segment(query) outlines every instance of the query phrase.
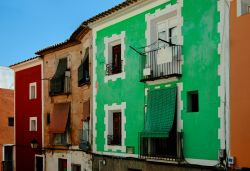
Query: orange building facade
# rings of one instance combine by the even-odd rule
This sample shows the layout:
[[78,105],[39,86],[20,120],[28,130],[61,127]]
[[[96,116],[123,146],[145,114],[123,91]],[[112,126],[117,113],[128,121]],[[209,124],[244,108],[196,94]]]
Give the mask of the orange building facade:
[[1,87],[0,92],[0,146],[1,144],[0,151],[0,156],[1,166],[0,170],[9,169],[13,168],[13,158],[14,132],[14,90],[8,89],[2,89]]
[[234,0],[231,2],[230,19],[230,59],[230,123],[230,155],[234,157],[234,164],[235,168],[250,168],[250,156],[249,158],[250,146],[249,144],[250,140],[249,126],[250,120],[250,112],[249,108],[250,104],[250,82],[248,78],[249,77],[250,61],[249,41],[250,39],[250,0]]

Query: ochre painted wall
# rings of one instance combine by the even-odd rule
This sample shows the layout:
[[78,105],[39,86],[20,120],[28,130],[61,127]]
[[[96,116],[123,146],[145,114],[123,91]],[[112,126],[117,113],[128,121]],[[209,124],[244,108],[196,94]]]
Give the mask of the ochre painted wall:
[[3,161],[3,155],[2,157],[3,151],[2,153],[3,147],[2,145],[7,144],[14,144],[14,126],[12,127],[8,126],[8,117],[14,117],[14,92],[13,90],[5,89],[0,89],[0,146],[0,161]]
[[249,128],[250,118],[250,112],[249,108],[250,104],[250,82],[249,78],[250,60],[249,42],[250,38],[250,14],[247,14],[237,17],[237,4],[235,0],[231,2],[230,25],[230,38],[231,36],[230,45],[230,51],[231,55],[230,60],[230,100],[231,130],[230,140],[231,150],[231,155],[235,157],[236,161],[236,166],[241,167],[246,167],[250,168],[250,157],[249,159],[250,145],[249,146],[250,138]]

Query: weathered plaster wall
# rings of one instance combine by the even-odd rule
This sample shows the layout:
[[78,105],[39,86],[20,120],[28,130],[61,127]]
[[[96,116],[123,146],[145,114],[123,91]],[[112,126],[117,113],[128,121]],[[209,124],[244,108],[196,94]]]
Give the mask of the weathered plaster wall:
[[14,126],[12,127],[8,126],[8,117],[14,117],[14,92],[13,90],[5,89],[0,89],[0,129],[0,161],[3,161],[3,145],[6,144],[14,144]]
[[247,14],[237,17],[237,4],[236,0],[231,2],[230,25],[230,63],[230,114],[231,126],[230,143],[231,149],[230,154],[235,157],[236,167],[246,167],[250,168],[249,155],[250,150],[249,141],[250,143],[249,125],[250,121],[249,112],[250,98],[249,100],[250,90],[250,82],[248,79],[249,74],[250,62],[249,56],[250,56],[249,50],[250,28],[250,14]]
[[65,152],[59,153],[50,152],[46,153],[46,165],[45,167],[47,171],[52,171],[57,170],[58,166],[58,159],[67,159],[67,170],[70,171],[72,170],[71,165],[74,164],[81,165],[81,171],[92,171],[92,160],[91,156],[87,154],[80,151],[69,151]]
[[[45,147],[50,146],[49,139],[49,126],[46,122],[47,113],[51,113],[53,109],[53,104],[67,102],[71,102],[70,115],[70,138],[69,142],[75,149],[79,149],[78,147],[80,142],[79,139],[79,130],[83,128],[83,119],[85,119],[85,116],[83,116],[83,103],[90,98],[91,100],[91,88],[90,84],[84,85],[78,88],[78,68],[83,60],[86,48],[89,47],[89,62],[90,74],[91,76],[92,64],[92,49],[90,45],[92,44],[91,32],[89,32],[82,40],[81,44],[70,47],[45,55],[43,60],[44,64],[44,118],[44,132]],[[68,57],[70,61],[68,61],[71,74],[71,94],[67,95],[62,95],[50,97],[49,94],[49,83],[48,79],[52,78],[57,68],[57,60],[64,57]],[[47,170],[54,170],[50,168],[57,168],[58,157],[54,156],[69,156],[69,154],[76,157],[76,161],[80,161],[89,163],[90,156],[83,152],[76,152],[69,149],[59,152],[61,151],[54,150],[52,156],[46,156],[46,163],[48,162]],[[91,164],[85,167],[87,168],[91,168]],[[62,146],[58,148],[66,148]],[[81,153],[81,157],[77,157]],[[71,169],[71,162],[69,167]]]

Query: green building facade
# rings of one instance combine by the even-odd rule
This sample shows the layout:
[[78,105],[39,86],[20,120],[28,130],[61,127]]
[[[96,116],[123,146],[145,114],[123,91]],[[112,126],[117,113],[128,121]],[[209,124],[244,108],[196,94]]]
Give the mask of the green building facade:
[[93,32],[93,50],[94,54],[93,65],[93,152],[102,155],[160,160],[183,161],[193,164],[212,166],[217,164],[219,151],[225,148],[223,93],[223,57],[221,53],[222,36],[220,31],[222,16],[221,2],[216,0],[157,0],[153,2],[146,0],[137,2],[91,25]]

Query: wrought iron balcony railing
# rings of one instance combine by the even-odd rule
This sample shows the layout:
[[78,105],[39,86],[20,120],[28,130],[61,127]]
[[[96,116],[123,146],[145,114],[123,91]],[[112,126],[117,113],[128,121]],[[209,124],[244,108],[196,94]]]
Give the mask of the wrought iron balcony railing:
[[112,75],[117,74],[122,72],[122,68],[123,62],[121,59],[121,62],[117,64],[112,63],[106,64],[106,75]]
[[175,77],[181,76],[182,72],[181,65],[182,61],[181,57],[182,53],[182,46],[178,45],[171,44],[164,47],[155,49],[145,53],[145,54],[140,61],[142,70],[140,71],[142,76],[140,81],[143,82],[147,81],[151,81],[164,78]]

